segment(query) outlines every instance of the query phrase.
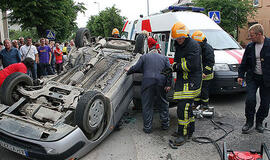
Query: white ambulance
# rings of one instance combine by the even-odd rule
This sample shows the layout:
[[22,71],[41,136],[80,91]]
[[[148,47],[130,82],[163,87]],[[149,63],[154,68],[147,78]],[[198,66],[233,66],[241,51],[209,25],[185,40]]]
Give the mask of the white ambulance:
[[[197,30],[201,31],[206,35],[208,43],[214,48],[215,57],[214,74],[214,78],[211,83],[210,93],[224,93],[241,92],[245,90],[245,86],[240,86],[237,82],[238,72],[238,68],[241,62],[244,50],[235,40],[218,25],[214,21],[204,14],[197,12],[203,8],[179,7],[168,7],[172,10],[170,12],[157,14],[142,18],[135,21],[127,21],[124,26],[122,30],[122,37],[130,40],[134,40],[138,34],[145,30],[151,33],[154,38],[156,38],[162,49],[162,54],[169,57],[170,63],[173,63],[174,54],[175,54],[174,44],[174,40],[171,39],[171,33],[170,35],[171,28],[176,22],[180,21],[188,27],[190,31],[190,35]],[[192,9],[193,11],[188,10]]]

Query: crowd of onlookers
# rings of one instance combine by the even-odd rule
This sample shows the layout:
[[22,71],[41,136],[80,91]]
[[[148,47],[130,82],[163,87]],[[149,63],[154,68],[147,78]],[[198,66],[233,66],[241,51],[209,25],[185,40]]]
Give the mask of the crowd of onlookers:
[[63,69],[63,64],[67,56],[71,49],[71,48],[75,46],[73,39],[69,42],[62,43],[53,41],[49,41],[48,39],[42,38],[36,42],[33,43],[31,37],[27,37],[25,40],[23,37],[20,37],[19,40],[13,40],[5,39],[2,44],[0,41],[0,70],[10,65],[15,63],[19,63],[28,57],[34,60],[34,67],[27,73],[34,79],[36,79],[47,75],[60,74]]

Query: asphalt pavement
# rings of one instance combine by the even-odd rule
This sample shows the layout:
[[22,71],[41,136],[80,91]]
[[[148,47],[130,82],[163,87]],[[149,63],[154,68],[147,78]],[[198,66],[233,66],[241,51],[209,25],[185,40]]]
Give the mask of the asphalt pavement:
[[[176,108],[170,108],[170,117],[171,119],[170,128],[167,132],[160,129],[159,114],[155,113],[154,118],[153,133],[149,134],[145,134],[142,130],[142,115],[139,111],[134,111],[130,109],[128,114],[124,117],[124,122],[120,130],[116,130],[97,147],[82,158],[82,160],[195,160],[219,160],[220,158],[216,148],[211,144],[203,144],[191,141],[175,149],[170,148],[168,144],[169,139],[174,139],[171,135],[177,128],[177,123]],[[230,124],[235,130],[225,138],[219,141],[218,144],[222,150],[223,142],[227,142],[227,148],[234,150],[248,150],[255,149],[259,152],[261,143],[264,142],[270,147],[270,132],[266,131],[263,134],[256,132],[254,128],[249,134],[241,134],[241,128],[245,121],[244,114],[244,108],[245,94],[241,93],[240,94],[224,95],[212,96],[210,100],[210,105],[214,107],[216,112],[214,120],[223,123],[221,126],[228,131],[231,130]],[[213,125],[209,119],[205,118],[201,119],[196,119],[196,130],[193,137],[204,136],[210,137],[213,139],[217,139],[225,134],[224,132]],[[1,160],[20,160],[25,158],[1,148],[0,149]],[[265,120],[269,125],[270,119],[269,117]],[[131,103],[130,108],[133,107]]]

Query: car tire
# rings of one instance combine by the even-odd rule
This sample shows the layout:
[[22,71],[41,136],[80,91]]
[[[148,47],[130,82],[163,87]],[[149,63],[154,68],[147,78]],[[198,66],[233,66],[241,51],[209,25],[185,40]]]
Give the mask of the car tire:
[[[14,94],[14,92],[19,84],[19,86],[24,86],[26,85],[31,86],[33,85],[33,81],[31,77],[30,77],[26,74],[19,72],[15,72],[8,76],[7,77],[4,81],[1,87],[0,94],[1,92],[1,103],[6,104],[4,105],[9,105],[9,106],[13,104],[20,99],[18,98],[20,97],[15,97]],[[19,96],[17,93],[16,96]]]
[[90,44],[90,31],[86,28],[81,28],[76,32],[75,43],[76,47],[79,48],[83,47],[88,44]]
[[106,47],[114,49],[118,49],[125,50],[129,48],[131,44],[132,43],[122,40],[111,40],[106,43]]
[[147,47],[148,49],[147,42],[147,37],[143,34],[139,34],[136,38],[135,48],[134,49],[134,53],[138,53],[143,54],[147,53]]
[[102,93],[101,93],[97,91],[88,91],[79,99],[75,112],[75,123],[84,131],[88,134],[92,134],[94,132],[102,125],[106,112],[108,104],[107,103],[105,98]]

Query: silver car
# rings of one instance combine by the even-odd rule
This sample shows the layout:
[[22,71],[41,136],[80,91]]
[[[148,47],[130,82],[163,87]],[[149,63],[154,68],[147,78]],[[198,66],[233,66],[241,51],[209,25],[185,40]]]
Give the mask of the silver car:
[[59,75],[44,77],[38,84],[34,85],[32,79],[25,74],[19,73],[14,73],[7,77],[2,86],[0,92],[1,101],[0,108],[0,146],[24,156],[30,159],[47,159],[54,160],[80,158],[91,150],[112,132],[123,114],[126,110],[133,97],[133,82],[132,77],[125,74],[124,67],[132,65],[137,62],[141,54],[135,53],[144,53],[145,42],[145,38],[140,38],[138,42],[119,39],[108,38],[99,40],[99,42],[94,44],[90,38],[90,34],[87,29],[82,28],[78,30],[75,41],[76,47],[72,49],[65,64],[63,72]]

